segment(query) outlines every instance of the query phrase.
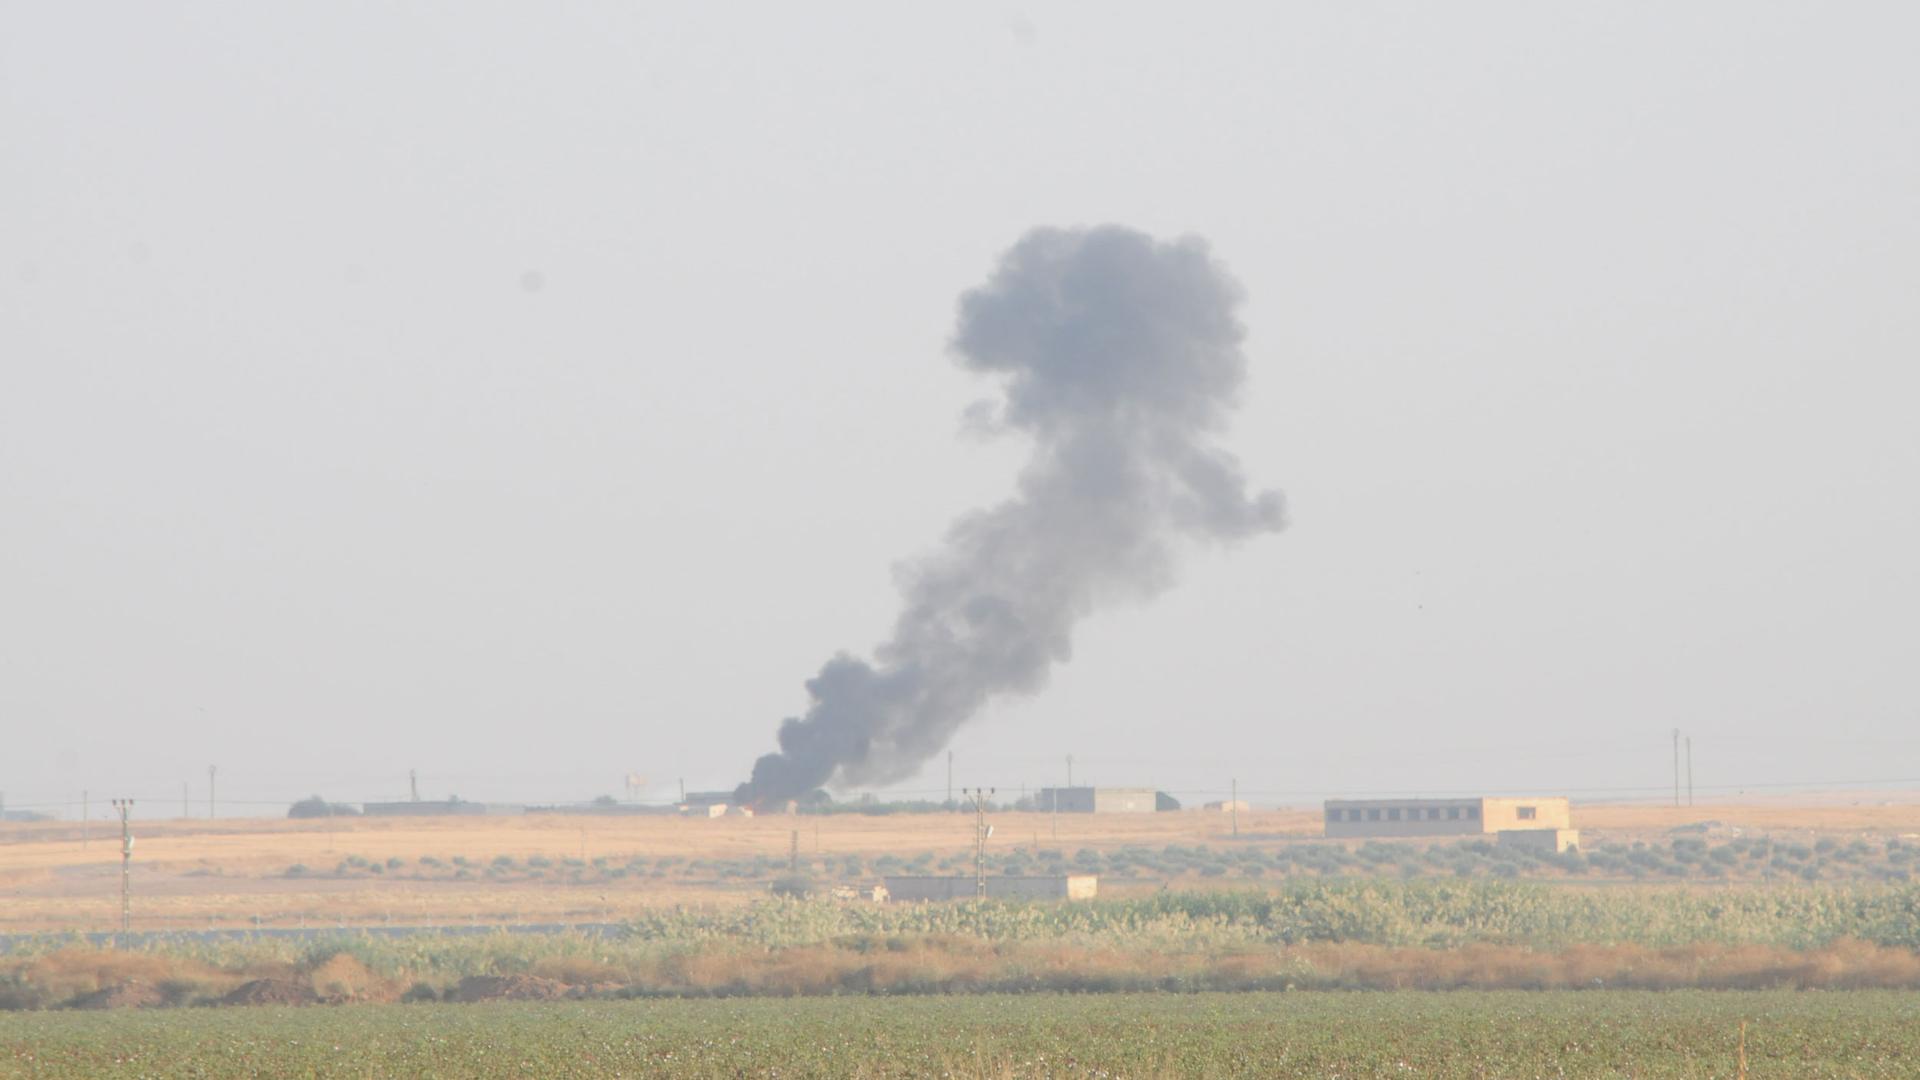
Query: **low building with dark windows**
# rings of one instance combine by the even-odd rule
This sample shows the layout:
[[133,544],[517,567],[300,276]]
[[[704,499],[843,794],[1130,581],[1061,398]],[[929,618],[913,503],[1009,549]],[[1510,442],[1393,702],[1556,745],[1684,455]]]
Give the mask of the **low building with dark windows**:
[[1332,838],[1403,837],[1483,835],[1518,830],[1572,830],[1570,803],[1566,797],[1482,798],[1426,799],[1328,800],[1325,804],[1325,835]]

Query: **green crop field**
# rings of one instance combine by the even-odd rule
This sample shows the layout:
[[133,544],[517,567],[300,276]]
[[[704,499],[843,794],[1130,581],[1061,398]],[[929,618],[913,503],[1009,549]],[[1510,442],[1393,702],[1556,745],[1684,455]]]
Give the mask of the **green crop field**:
[[741,907],[651,912],[609,933],[372,936],[348,929],[320,940],[157,938],[110,951],[62,936],[14,940],[0,956],[0,1011],[256,1003],[267,981],[270,1003],[357,1004],[426,999],[487,1000],[468,979],[535,977],[547,997],[695,997],[1181,990],[1920,989],[1920,888],[1913,885],[1819,885],[1585,889],[1525,882],[1379,881],[1295,882],[1272,890],[1208,891],[1066,905],[991,900],[941,905],[873,905],[776,898]]
[[[1421,843],[1369,841],[1354,847],[1337,842],[1295,840],[1215,846],[1204,844],[1130,845],[1115,849],[1015,849],[986,853],[987,870],[994,874],[1098,873],[1109,878],[1168,882],[1199,879],[1239,882],[1352,877],[1530,878],[1724,882],[1829,881],[1910,882],[1920,854],[1920,846],[1896,837],[1779,841],[1755,837],[1719,842],[1680,836],[1664,842],[1606,842],[1589,851],[1556,853],[1501,846],[1484,838]],[[585,885],[626,879],[713,884],[772,881],[792,873],[789,857],[764,854],[735,857],[636,854],[587,860],[563,855],[498,856],[477,862],[461,856],[378,859],[351,853],[329,867],[292,864],[283,871],[284,878],[366,879],[375,877],[416,881],[550,882]],[[797,869],[822,881],[863,879],[871,875],[972,873],[974,853],[924,851],[804,857]]]
[[1594,1076],[1704,1078],[1737,1076],[1742,1033],[1752,1077],[1909,1077],[1920,1073],[1920,998],[1900,992],[1584,993],[1302,993],[684,1000],[0,1014],[0,1074],[43,1077],[186,1076],[520,1077],[525,1076],[1116,1076],[1481,1077]]

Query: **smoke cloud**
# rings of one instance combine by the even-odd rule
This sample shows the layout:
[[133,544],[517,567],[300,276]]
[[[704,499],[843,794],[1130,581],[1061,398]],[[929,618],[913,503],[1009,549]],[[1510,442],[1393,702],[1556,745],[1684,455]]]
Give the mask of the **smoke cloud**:
[[1283,502],[1276,491],[1249,496],[1239,461],[1210,442],[1224,426],[1245,375],[1238,285],[1197,238],[1161,242],[1129,228],[1106,226],[1087,229],[1035,229],[1008,251],[987,284],[962,295],[952,350],[966,369],[1004,378],[1004,395],[983,422],[1030,438],[1033,450],[1009,501],[958,518],[935,553],[907,566],[902,578],[904,610],[871,662],[841,653],[806,684],[812,703],[806,715],[783,721],[778,752],[760,757],[738,795],[742,801],[785,800],[821,787],[888,783],[907,777],[945,746],[957,729],[995,697],[1039,692],[1054,665],[1069,660],[1074,624],[1106,603],[1145,599],[1171,586],[1178,539],[1233,541],[1283,527]]

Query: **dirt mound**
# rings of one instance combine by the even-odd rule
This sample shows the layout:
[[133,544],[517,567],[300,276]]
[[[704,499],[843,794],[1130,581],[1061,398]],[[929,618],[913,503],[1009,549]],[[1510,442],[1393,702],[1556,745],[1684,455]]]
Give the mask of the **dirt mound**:
[[308,971],[308,982],[321,999],[333,1004],[353,1002],[391,1002],[399,997],[399,988],[374,973],[355,957],[345,953],[337,953]]
[[516,1001],[542,1001],[561,1000],[568,997],[568,987],[559,981],[528,975],[510,975],[506,976],[471,976],[464,978],[450,996],[451,1000],[462,1002],[473,1002],[503,1000]]
[[165,996],[159,989],[148,983],[132,980],[75,997],[68,1003],[68,1007],[78,1009],[147,1008],[163,1006],[166,1002]]
[[310,987],[299,982],[286,979],[263,978],[247,982],[220,998],[221,1005],[305,1005],[318,1003],[321,999]]

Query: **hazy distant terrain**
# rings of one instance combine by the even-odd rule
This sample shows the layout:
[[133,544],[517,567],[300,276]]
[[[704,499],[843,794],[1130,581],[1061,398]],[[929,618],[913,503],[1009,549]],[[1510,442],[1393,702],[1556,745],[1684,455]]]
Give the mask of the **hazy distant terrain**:
[[[118,839],[65,822],[5,826],[0,839],[0,1063],[36,1075],[415,1075],[426,1067],[470,1076],[668,1071],[675,1075],[1039,1076],[1075,1073],[1288,1076],[1619,1074],[1652,1077],[1735,1075],[1743,1053],[1757,1075],[1900,1076],[1916,1057],[1920,976],[1920,803],[1833,804],[1811,800],[1679,807],[1581,806],[1582,853],[1520,853],[1477,839],[1325,841],[1317,812],[990,815],[989,873],[1098,873],[1102,895],[1094,901],[875,903],[834,887],[868,885],[891,873],[969,874],[973,815],[939,812],[698,818],[582,815],[151,822],[143,826],[132,880],[135,938],[114,946],[77,937],[118,922]],[[253,936],[261,927],[307,928],[299,937]],[[500,923],[552,923],[535,933],[504,933]]]
[[[135,929],[469,922],[606,922],[675,903],[737,904],[765,894],[771,882],[797,870],[820,886],[870,883],[889,873],[972,873],[971,816],[938,813],[873,816],[851,814],[692,819],[670,816],[530,815],[526,817],[270,819],[141,823],[133,868]],[[1226,815],[1195,811],[1138,815],[996,814],[988,852],[990,873],[1094,872],[1103,876],[1103,895],[1136,895],[1165,888],[1248,888],[1296,878],[1345,877],[1525,878],[1580,883],[1895,881],[1920,871],[1920,801],[1863,805],[1760,802],[1679,808],[1647,805],[1583,806],[1576,813],[1585,852],[1578,858],[1517,854],[1475,837],[1359,842],[1323,841],[1317,811],[1260,811],[1241,814],[1237,838]],[[0,826],[0,932],[115,929],[120,915],[118,834],[96,821],[84,846],[77,822]]]

